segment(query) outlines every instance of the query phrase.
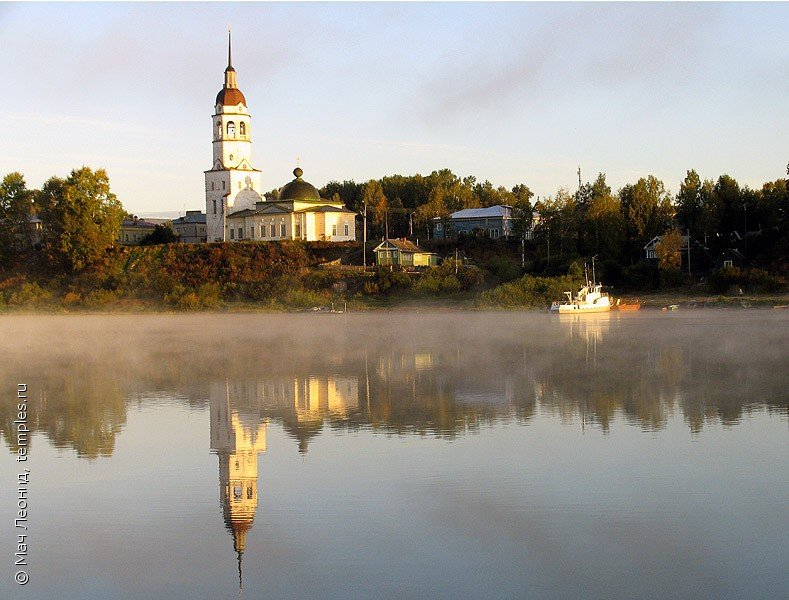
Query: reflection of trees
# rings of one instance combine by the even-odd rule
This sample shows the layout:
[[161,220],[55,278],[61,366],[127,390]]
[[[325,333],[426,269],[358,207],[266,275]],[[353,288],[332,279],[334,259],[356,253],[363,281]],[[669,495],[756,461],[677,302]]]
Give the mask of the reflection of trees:
[[[30,384],[29,429],[45,434],[58,447],[71,447],[86,458],[110,454],[124,422],[127,402],[142,402],[148,396],[168,395],[201,408],[207,405],[211,383],[227,381],[232,410],[280,423],[302,452],[324,428],[377,431],[395,435],[414,434],[449,438],[475,431],[494,421],[528,422],[538,410],[569,422],[597,425],[606,431],[619,418],[648,430],[662,429],[674,414],[682,414],[692,432],[699,432],[709,420],[733,426],[757,406],[787,415],[787,399],[781,375],[784,365],[780,326],[728,318],[725,330],[713,319],[683,324],[667,318],[653,328],[651,320],[610,316],[598,321],[563,321],[535,315],[400,316],[388,322],[386,315],[346,317],[312,316],[264,317],[249,315],[121,317],[101,317],[95,325],[73,317],[57,319],[58,329],[42,324],[26,344],[6,347],[7,360],[0,365],[3,380]],[[0,397],[0,434],[15,451],[15,398]],[[13,339],[14,320],[0,322],[4,340]],[[125,336],[105,335],[112,328],[124,330]],[[756,334],[759,345],[743,342]]]
[[[77,364],[62,364],[60,374],[42,370],[21,380],[30,382],[31,395],[28,401],[28,423],[31,431],[44,433],[56,448],[72,447],[80,456],[91,458],[111,455],[114,449],[116,435],[124,426],[126,419],[126,401],[122,390],[123,384],[116,373],[97,377],[93,365]],[[16,450],[16,430],[14,425],[16,402],[0,403],[1,416],[0,431],[13,450]],[[3,381],[13,380],[3,374]],[[59,365],[51,365],[51,369],[57,369]],[[61,373],[69,373],[65,377]]]

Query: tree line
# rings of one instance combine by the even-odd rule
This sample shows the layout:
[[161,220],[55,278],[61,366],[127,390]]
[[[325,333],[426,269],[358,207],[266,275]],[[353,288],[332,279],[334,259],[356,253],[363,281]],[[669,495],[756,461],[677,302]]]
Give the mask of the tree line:
[[[562,187],[552,196],[536,199],[525,182],[508,189],[471,176],[460,177],[447,168],[426,175],[389,175],[360,184],[352,180],[328,182],[320,191],[322,197],[344,202],[350,209],[360,213],[366,209],[369,220],[369,238],[392,237],[431,238],[435,218],[446,219],[453,211],[504,204],[514,207],[516,238],[533,228],[530,244],[532,270],[544,274],[562,274],[579,258],[595,256],[611,270],[631,268],[644,260],[644,246],[656,236],[663,236],[659,261],[663,270],[679,269],[684,235],[691,245],[713,257],[728,249],[737,249],[751,265],[786,273],[789,244],[787,221],[789,194],[786,177],[764,183],[759,190],[742,186],[729,174],[720,175],[716,180],[702,179],[695,170],[689,170],[674,196],[663,182],[650,174],[613,192],[602,172],[592,181],[581,184],[574,194]],[[21,246],[31,246],[31,217],[35,217],[41,223],[42,251],[53,263],[68,271],[79,271],[100,258],[107,247],[115,243],[126,212],[111,189],[107,172],[83,167],[72,171],[67,178],[51,177],[40,190],[28,189],[22,173],[8,173],[0,184],[0,265],[7,264]],[[532,224],[532,214],[536,213],[540,218]]]
[[[580,257],[597,256],[601,261],[622,267],[632,266],[644,259],[644,246],[656,236],[664,236],[659,264],[666,269],[679,268],[681,247],[688,244],[713,258],[728,248],[736,249],[752,264],[784,271],[789,250],[787,219],[789,212],[789,194],[785,177],[767,182],[758,190],[741,185],[730,175],[724,173],[715,180],[701,178],[695,170],[688,171],[675,196],[662,181],[650,174],[613,192],[602,172],[593,181],[584,183],[573,193],[562,187],[552,196],[536,199],[527,185],[522,183],[510,189],[479,181],[473,176],[461,178],[446,168],[427,175],[392,175],[362,183],[351,181],[331,181],[321,189],[321,196],[343,201],[352,210],[363,212],[365,205],[371,220],[370,237],[431,237],[435,217],[446,219],[453,211],[502,204],[513,205],[517,237],[533,226],[533,242],[538,270],[556,274]],[[540,219],[532,223],[534,211]]]

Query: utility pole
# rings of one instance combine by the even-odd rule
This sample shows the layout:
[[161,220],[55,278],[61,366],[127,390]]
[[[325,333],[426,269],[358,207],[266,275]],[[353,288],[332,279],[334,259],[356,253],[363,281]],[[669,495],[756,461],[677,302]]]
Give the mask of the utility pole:
[[524,233],[521,238],[521,268],[524,269],[525,267],[525,233]]
[[691,275],[691,240],[689,227],[687,231],[688,243],[687,255],[688,263],[688,273],[690,277]]
[[580,198],[580,193],[582,185],[581,176],[581,169],[579,164],[577,173],[578,175],[578,184],[579,200]]
[[226,240],[226,209],[227,197],[226,195],[222,197],[222,241],[225,242]]
[[744,257],[747,262],[747,202],[743,202],[744,212],[744,233],[743,237],[744,243]]
[[366,272],[366,253],[367,231],[366,221],[367,219],[367,205],[366,198],[364,198],[363,219],[363,267]]

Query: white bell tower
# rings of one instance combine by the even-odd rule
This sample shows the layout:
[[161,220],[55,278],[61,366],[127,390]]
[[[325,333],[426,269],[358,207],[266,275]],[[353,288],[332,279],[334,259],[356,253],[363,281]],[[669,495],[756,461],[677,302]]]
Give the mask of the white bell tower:
[[237,86],[235,70],[232,65],[231,46],[231,33],[228,29],[228,65],[225,70],[224,85],[216,97],[215,112],[212,117],[213,141],[213,163],[210,170],[205,171],[207,242],[224,241],[228,239],[225,222],[226,215],[247,208],[254,209],[255,203],[261,201],[261,172],[252,166],[251,120],[244,96]]

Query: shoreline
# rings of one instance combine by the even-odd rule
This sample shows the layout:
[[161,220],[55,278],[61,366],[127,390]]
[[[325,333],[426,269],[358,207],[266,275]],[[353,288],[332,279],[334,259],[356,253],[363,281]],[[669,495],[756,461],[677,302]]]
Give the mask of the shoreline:
[[[349,301],[347,311],[343,311],[345,300],[335,301],[335,310],[329,305],[310,307],[290,306],[268,302],[222,302],[215,307],[179,308],[156,301],[133,300],[109,303],[102,306],[67,306],[56,304],[4,306],[0,308],[0,317],[6,315],[44,314],[61,315],[112,314],[124,315],[137,314],[325,314],[393,312],[546,312],[548,307],[534,306],[478,306],[474,298],[465,297],[459,298],[418,299],[411,297],[394,297],[384,302],[366,303],[355,300]],[[692,310],[703,308],[718,309],[789,309],[789,293],[769,294],[718,295],[687,292],[664,292],[660,293],[630,294],[614,297],[621,298],[623,303],[639,302],[642,310],[655,311],[675,304],[679,309]],[[620,312],[613,308],[612,313]]]

